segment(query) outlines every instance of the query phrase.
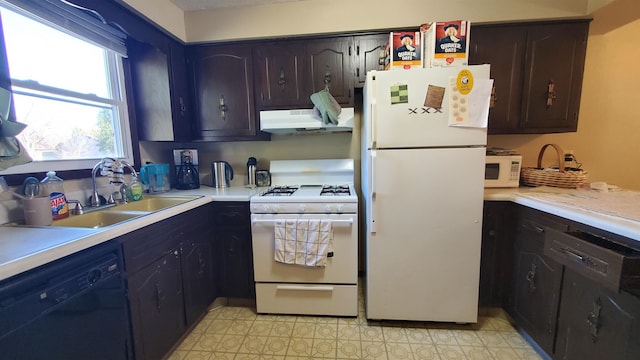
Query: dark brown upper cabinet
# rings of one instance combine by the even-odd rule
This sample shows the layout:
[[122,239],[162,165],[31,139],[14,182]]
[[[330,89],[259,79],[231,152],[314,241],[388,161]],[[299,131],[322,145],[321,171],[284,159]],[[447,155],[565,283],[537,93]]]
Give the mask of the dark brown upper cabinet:
[[354,51],[355,55],[354,59],[355,83],[355,87],[364,87],[367,72],[373,70],[383,70],[384,68],[385,49],[389,39],[389,33],[383,34],[354,36]]
[[190,66],[197,133],[196,140],[207,141],[252,140],[261,139],[254,103],[254,86],[252,46],[246,45],[197,45],[188,48]]
[[473,27],[470,54],[470,64],[491,63],[491,76],[494,80],[494,90],[489,118],[489,134],[496,134],[575,132],[577,128],[588,32],[589,20],[577,20],[560,22],[478,25]]
[[256,77],[256,101],[258,108],[307,107],[310,103],[308,87],[306,83],[308,78],[306,74],[307,58],[304,42],[290,41],[286,42],[270,42],[258,45],[254,51],[254,66]]
[[311,94],[327,88],[339,104],[353,104],[353,91],[354,85],[352,69],[353,41],[353,37],[338,37],[336,38],[322,39],[312,40],[307,42],[308,63],[311,77]]

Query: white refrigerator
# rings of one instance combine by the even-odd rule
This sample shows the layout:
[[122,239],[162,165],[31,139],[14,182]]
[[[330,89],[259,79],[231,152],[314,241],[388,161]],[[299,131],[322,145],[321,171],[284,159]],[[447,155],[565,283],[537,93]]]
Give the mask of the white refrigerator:
[[[477,322],[486,139],[486,125],[490,91],[489,64],[465,67],[378,71],[368,72],[364,92],[362,147],[362,193],[366,224],[366,285],[366,315],[368,319],[432,321],[470,323]],[[466,117],[460,118],[459,111],[467,112]]]

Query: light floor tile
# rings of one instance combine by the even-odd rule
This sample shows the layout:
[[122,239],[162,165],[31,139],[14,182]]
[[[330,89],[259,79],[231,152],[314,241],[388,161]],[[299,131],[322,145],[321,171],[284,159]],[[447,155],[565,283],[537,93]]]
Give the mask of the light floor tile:
[[257,314],[253,305],[242,305],[216,304],[181,342],[167,360],[278,360],[287,359],[310,360],[316,359],[399,360],[512,360],[516,359],[535,360],[542,359],[514,328],[503,309],[482,309],[477,324],[452,324],[439,322],[397,321],[366,320],[365,306],[361,289],[358,317],[343,317],[291,315]]

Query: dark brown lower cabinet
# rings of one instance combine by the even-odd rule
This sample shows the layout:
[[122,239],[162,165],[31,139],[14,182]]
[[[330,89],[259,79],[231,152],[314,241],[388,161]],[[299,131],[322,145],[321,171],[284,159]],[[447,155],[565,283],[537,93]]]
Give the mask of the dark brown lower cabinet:
[[216,280],[214,270],[214,237],[215,225],[210,220],[214,210],[211,204],[207,204],[137,230],[118,238],[122,244],[127,281],[135,359],[153,360],[161,359],[174,348],[189,328],[195,325],[206,312],[207,308],[215,299]]
[[219,296],[226,297],[255,299],[255,285],[253,273],[253,264],[249,202],[213,202],[214,210],[214,221],[216,230],[215,239],[215,246],[218,262],[218,281]]
[[512,294],[507,309],[518,325],[548,354],[553,355],[563,270],[561,265],[543,254],[545,232],[547,228],[566,229],[567,225],[557,222],[541,213],[518,207],[519,212],[515,237]]
[[582,360],[597,359],[640,359],[640,299],[625,292],[617,293],[603,287],[597,283],[582,276],[570,269],[566,269],[563,283],[561,309],[558,324],[558,332],[555,359],[578,359]]
[[483,218],[483,231],[481,251],[481,262],[479,287],[479,306],[489,306],[493,307],[500,306],[505,302],[505,298],[511,291],[510,276],[512,267],[513,247],[513,237],[514,219],[511,202],[497,201],[486,201],[484,205]]
[[193,229],[203,231],[191,231],[182,243],[181,253],[182,263],[182,271],[184,292],[186,324],[189,327],[197,322],[210,304],[214,301],[216,296],[215,290],[214,265],[215,267],[213,244],[213,235],[204,229]]
[[182,291],[182,279],[179,248],[175,247],[168,254],[151,264],[128,279],[128,286],[133,329],[135,359],[161,359],[179,339],[185,330],[184,311],[184,303]]

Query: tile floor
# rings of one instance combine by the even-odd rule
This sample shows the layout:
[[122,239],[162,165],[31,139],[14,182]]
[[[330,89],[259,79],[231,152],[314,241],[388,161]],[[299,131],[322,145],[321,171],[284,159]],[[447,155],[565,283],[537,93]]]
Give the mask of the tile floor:
[[257,359],[418,359],[542,359],[510,324],[507,316],[500,308],[482,309],[478,323],[465,325],[425,322],[369,321],[365,317],[364,298],[360,289],[358,318],[305,316],[269,315],[257,315],[253,306],[224,306],[212,307],[208,313],[170,356],[169,360]]

